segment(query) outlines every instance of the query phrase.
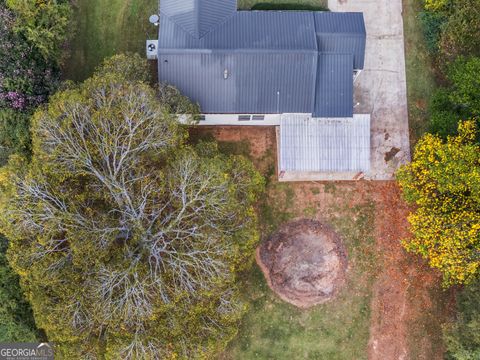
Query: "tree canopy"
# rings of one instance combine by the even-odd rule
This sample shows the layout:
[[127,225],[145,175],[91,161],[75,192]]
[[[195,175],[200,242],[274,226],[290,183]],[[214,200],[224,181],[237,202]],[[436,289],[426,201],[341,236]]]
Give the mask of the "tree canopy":
[[451,6],[448,9],[448,18],[442,29],[442,33],[439,45],[441,52],[445,59],[450,61],[455,60],[457,56],[480,56],[480,38],[478,35],[480,32],[480,0],[456,0],[451,2]]
[[431,266],[438,269],[443,273],[445,285],[471,282],[478,277],[480,266],[480,146],[477,141],[478,134],[475,121],[460,122],[457,137],[449,137],[445,142],[438,136],[427,134],[420,140],[415,148],[413,161],[399,170],[398,179],[406,200],[418,207],[409,217],[413,237],[405,241],[406,249],[427,258]]
[[[237,323],[244,310],[236,284],[237,273],[251,264],[253,250],[258,240],[253,205],[263,186],[263,180],[249,161],[242,157],[221,155],[214,143],[201,143],[194,147],[187,144],[187,132],[171,113],[171,106],[160,100],[158,93],[147,84],[116,70],[118,63],[110,61],[92,77],[79,86],[73,86],[51,97],[48,105],[35,113],[32,124],[33,155],[30,163],[15,155],[0,174],[1,196],[0,203],[1,229],[10,239],[9,260],[20,277],[34,311],[37,325],[45,330],[49,339],[60,345],[60,351],[66,358],[97,357],[132,359],[143,358],[196,358],[209,357],[224,346],[235,334]],[[126,66],[125,56],[116,59]]]
[[45,0],[0,0],[0,165],[4,164],[11,153],[17,153],[30,154],[29,122],[31,114],[35,108],[46,101],[59,85],[60,67],[63,56],[64,45],[69,33],[69,23],[71,16],[70,5],[68,1]]
[[36,330],[32,312],[30,306],[25,300],[21,289],[19,285],[19,281],[18,277],[14,272],[9,265],[6,257],[6,253],[8,241],[4,237],[0,236],[0,326],[0,342],[35,342],[37,338]]
[[445,138],[449,135],[453,135],[457,133],[458,123],[460,119],[473,118],[480,116],[480,95],[478,90],[480,86],[480,58],[476,57],[468,58],[459,57],[456,61],[449,65],[446,72],[447,79],[450,83],[449,88],[439,88],[434,94],[431,100],[429,111],[431,116],[430,121],[430,130],[435,133],[440,135]]
[[448,351],[445,358],[455,360],[476,360],[480,358],[480,281],[477,280],[458,293],[456,299],[458,312],[455,320],[444,325],[444,340]]

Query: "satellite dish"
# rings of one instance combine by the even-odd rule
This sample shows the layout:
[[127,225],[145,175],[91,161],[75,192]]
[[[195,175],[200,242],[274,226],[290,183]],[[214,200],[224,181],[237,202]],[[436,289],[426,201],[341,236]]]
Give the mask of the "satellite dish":
[[159,24],[159,15],[155,14],[154,14],[149,17],[149,22],[156,26],[160,25]]

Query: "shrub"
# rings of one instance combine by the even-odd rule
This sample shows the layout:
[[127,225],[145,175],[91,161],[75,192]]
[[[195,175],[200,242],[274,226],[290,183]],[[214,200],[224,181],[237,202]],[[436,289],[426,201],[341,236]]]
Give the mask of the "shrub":
[[6,0],[7,7],[16,14],[16,18],[14,30],[25,38],[25,40],[41,54],[47,63],[58,66],[62,59],[63,51],[63,46],[71,33],[68,28],[70,24],[70,20],[72,13],[71,7],[69,1],[49,0]]
[[439,42],[441,34],[442,27],[445,23],[447,19],[443,13],[439,13],[430,11],[424,11],[419,14],[422,25],[427,48],[429,52],[434,53],[438,52],[439,48]]
[[458,293],[457,298],[457,313],[455,321],[445,325],[444,330],[444,339],[447,349],[447,359],[458,360],[475,360],[480,359],[480,281],[478,280],[471,284]]
[[128,53],[122,54],[115,55],[104,60],[102,64],[96,69],[96,75],[102,77],[109,74],[112,75],[121,74],[126,80],[150,83],[152,79],[148,64],[146,59],[142,58],[136,53]]
[[455,0],[452,6],[452,10],[442,30],[440,42],[440,49],[444,61],[454,61],[457,57],[462,55],[467,56],[480,56],[480,0]]
[[59,85],[60,67],[63,45],[67,38],[69,21],[71,14],[70,6],[67,1],[45,0],[0,0],[0,152],[0,166],[9,154],[17,152],[28,153],[30,147],[29,143],[28,120],[34,109],[46,101]]
[[459,119],[472,118],[477,118],[480,114],[480,93],[478,90],[480,87],[480,58],[472,58],[466,59],[461,57],[447,68],[447,80],[451,83],[451,87],[438,89],[433,95],[429,105],[430,119],[429,127],[431,131],[445,138],[449,135],[455,135]]
[[444,11],[450,7],[451,7],[452,3],[453,0],[425,0],[425,8],[430,11],[435,12],[439,12]]
[[30,143],[30,134],[29,129],[30,117],[29,113],[19,112],[8,108],[4,109],[0,109],[0,165],[5,164],[11,154],[18,153],[28,157],[30,153],[31,144]]
[[6,253],[8,242],[3,236],[0,236],[0,328],[0,342],[33,342],[37,340],[35,326],[32,311],[28,302],[24,299],[22,290],[20,289],[18,276],[13,271],[9,265],[6,258]]
[[449,66],[447,75],[453,86],[450,93],[450,100],[464,111],[474,116],[480,115],[480,57],[472,57],[467,59],[460,57],[450,66]]

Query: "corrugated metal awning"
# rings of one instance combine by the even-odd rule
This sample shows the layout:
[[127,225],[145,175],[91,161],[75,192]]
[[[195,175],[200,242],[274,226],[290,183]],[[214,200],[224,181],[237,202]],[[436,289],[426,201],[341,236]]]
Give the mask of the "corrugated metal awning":
[[303,115],[287,114],[282,116],[280,128],[280,159],[279,164],[281,172],[320,172],[324,173],[349,172],[360,172],[367,173],[370,168],[370,115],[359,115],[355,114],[353,118],[313,118]]

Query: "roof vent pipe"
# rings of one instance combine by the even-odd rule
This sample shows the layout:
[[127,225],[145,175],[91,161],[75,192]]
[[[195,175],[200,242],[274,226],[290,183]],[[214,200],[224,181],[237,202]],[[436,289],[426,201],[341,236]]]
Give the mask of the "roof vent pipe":
[[228,69],[226,69],[225,68],[224,73],[223,75],[225,80],[227,80],[229,75]]
[[280,91],[277,91],[277,113],[280,113]]

